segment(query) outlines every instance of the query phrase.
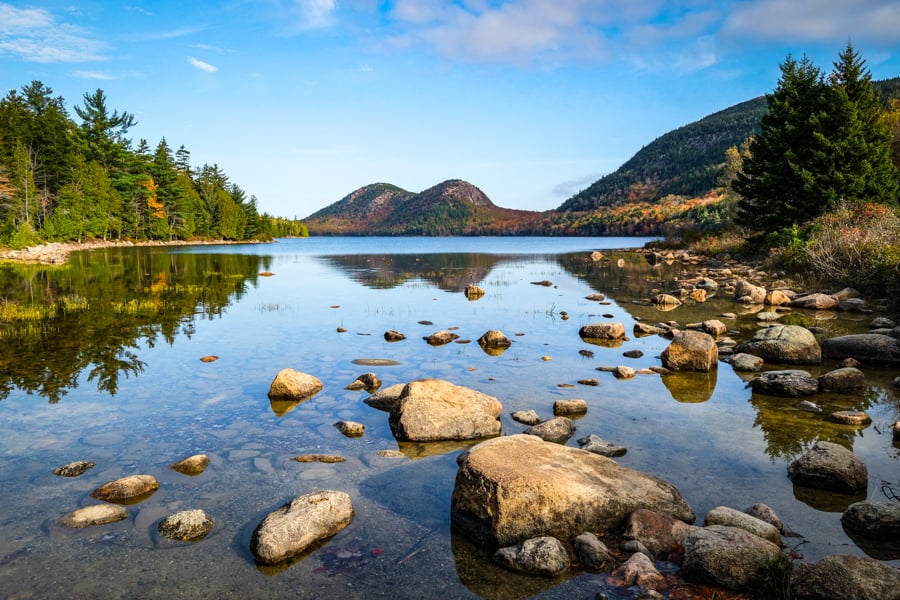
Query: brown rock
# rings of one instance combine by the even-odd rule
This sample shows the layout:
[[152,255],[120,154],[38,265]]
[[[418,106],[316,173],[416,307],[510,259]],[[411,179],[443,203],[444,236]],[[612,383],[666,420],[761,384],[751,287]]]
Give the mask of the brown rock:
[[183,474],[194,476],[202,473],[210,463],[210,460],[208,456],[204,454],[198,454],[186,458],[178,462],[171,464],[168,468],[179,472]]
[[712,336],[698,331],[684,331],[676,334],[670,344],[661,355],[663,366],[668,369],[675,371],[693,371],[708,372],[716,369],[718,362],[718,349]]
[[214,522],[204,510],[197,509],[178,512],[163,519],[157,527],[159,533],[172,540],[191,541],[196,541],[200,540],[210,533],[214,526]]
[[553,409],[554,416],[573,416],[586,414],[588,407],[586,401],[582,399],[573,399],[571,400],[558,400],[554,402]]
[[608,340],[618,340],[625,337],[625,328],[622,323],[609,322],[605,323],[600,323],[585,325],[579,331],[580,338]]
[[299,401],[308,399],[320,391],[323,386],[322,382],[316,377],[288,368],[280,371],[276,376],[270,387],[268,395],[270,399]]
[[599,533],[614,530],[637,508],[649,508],[692,522],[696,516],[674,486],[660,479],[622,467],[612,460],[571,447],[544,442],[535,436],[513,435],[495,438],[479,444],[460,455],[457,461],[460,465],[451,502],[451,518],[454,525],[477,540],[501,546],[511,545],[539,535],[551,535],[559,539],[570,540],[585,530]]
[[118,505],[104,504],[99,504],[81,508],[71,512],[65,516],[60,521],[61,525],[71,528],[84,528],[102,525],[120,521],[128,518],[128,511],[123,507]]
[[436,379],[427,379],[410,383],[405,386],[391,412],[389,423],[395,438],[404,441],[428,441],[473,439],[498,435],[502,429],[499,417],[503,405],[495,398],[474,390]]
[[89,495],[99,500],[117,503],[126,503],[147,497],[159,488],[159,482],[152,475],[135,475],[108,482],[96,489]]
[[788,476],[795,485],[827,490],[850,494],[866,490],[868,485],[868,472],[865,463],[849,450],[837,444],[831,442],[819,441],[808,451],[788,466]]

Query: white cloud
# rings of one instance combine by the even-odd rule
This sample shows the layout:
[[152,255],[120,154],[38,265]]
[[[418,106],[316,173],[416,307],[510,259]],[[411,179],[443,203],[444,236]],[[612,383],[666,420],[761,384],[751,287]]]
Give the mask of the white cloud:
[[215,66],[200,60],[193,57],[189,57],[188,61],[191,65],[200,70],[210,73],[214,73],[218,71],[218,68]]
[[112,75],[105,73],[94,71],[77,70],[70,72],[72,76],[80,79],[99,80],[113,80],[114,78]]
[[900,44],[900,4],[893,0],[843,0],[839,2],[823,2],[819,0],[755,0],[748,2],[738,3],[728,17],[723,30],[723,35],[762,41],[803,41],[840,43],[851,37],[855,42],[862,41],[885,44]]
[[57,21],[53,14],[43,9],[20,9],[6,3],[0,3],[0,56],[10,55],[24,61],[42,63],[73,62],[84,62],[102,60],[106,45],[102,42],[92,38],[80,28],[70,24]]
[[315,29],[327,27],[333,24],[336,7],[336,0],[294,0],[294,11],[300,16],[300,21],[299,26],[303,29]]

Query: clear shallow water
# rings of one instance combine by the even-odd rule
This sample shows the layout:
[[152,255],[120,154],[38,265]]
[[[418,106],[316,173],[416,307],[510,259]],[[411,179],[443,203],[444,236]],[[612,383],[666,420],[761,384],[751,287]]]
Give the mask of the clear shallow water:
[[[591,597],[604,583],[603,575],[575,574],[569,580],[536,580],[502,571],[448,525],[457,450],[451,446],[403,446],[406,458],[382,458],[377,450],[397,448],[384,414],[362,403],[367,394],[343,389],[360,374],[374,370],[387,386],[424,377],[438,377],[494,395],[503,403],[504,434],[524,429],[508,417],[515,410],[534,409],[547,418],[557,398],[585,398],[591,408],[577,423],[576,437],[593,433],[629,448],[621,464],[660,476],[675,484],[700,516],[719,504],[741,509],[762,500],[806,540],[797,550],[811,561],[831,552],[866,554],[840,529],[839,514],[852,499],[795,489],[786,476],[786,465],[817,438],[845,442],[869,465],[869,497],[883,499],[882,483],[898,486],[898,454],[888,428],[899,416],[889,370],[865,370],[870,387],[860,396],[818,396],[813,399],[828,408],[866,408],[875,424],[862,430],[832,426],[820,416],[794,409],[791,401],[754,397],[726,363],[710,376],[674,377],[641,376],[621,382],[595,368],[623,364],[638,368],[657,364],[667,341],[655,336],[630,339],[616,349],[587,345],[576,334],[583,324],[607,320],[622,321],[630,333],[635,319],[692,322],[738,309],[725,298],[665,313],[631,303],[679,274],[679,265],[650,268],[638,254],[605,252],[613,262],[592,263],[590,250],[640,246],[644,240],[609,238],[313,238],[269,245],[112,250],[76,256],[62,273],[23,267],[4,274],[5,299],[41,303],[78,294],[90,308],[57,316],[26,332],[4,328],[0,362],[7,371],[0,409],[0,598],[122,597],[444,597],[455,598]],[[248,549],[251,532],[266,514],[298,495],[318,489],[340,489],[352,495],[356,515],[351,525],[305,559],[273,569],[258,569]],[[94,503],[88,493],[108,480],[139,473],[156,475],[162,486],[151,498],[130,507],[128,521],[75,532],[55,523],[70,510]],[[156,525],[166,514],[201,507],[216,520],[215,532],[200,542],[185,545],[157,538]],[[324,391],[297,406],[272,405],[266,394],[274,375],[284,366],[310,373],[324,381]],[[197,478],[167,470],[166,465],[200,451],[211,456],[211,466]],[[475,341],[487,329],[502,329],[515,343],[499,357],[486,355]],[[72,460],[95,460],[98,466],[77,479],[56,478],[51,470]],[[421,337],[450,326],[471,343],[431,347]],[[296,463],[291,457],[310,452],[342,454],[348,462],[336,464]],[[332,426],[339,419],[361,421],[367,428],[364,438],[347,439]],[[822,322],[835,333],[862,329],[871,317]],[[469,282],[485,288],[485,298],[470,303],[461,292]],[[740,337],[753,329],[754,317],[749,314],[732,324]],[[381,335],[390,328],[406,333],[406,341],[388,344]],[[369,367],[353,361],[374,358],[396,360],[398,365]],[[613,303],[602,306],[583,298],[594,291],[607,293]],[[636,348],[645,352],[641,359],[626,359],[621,352]],[[598,378],[598,387],[576,385],[577,379]],[[211,354],[221,357],[211,364],[198,359]],[[132,310],[114,303],[132,299]],[[550,279],[551,288],[531,284]]]

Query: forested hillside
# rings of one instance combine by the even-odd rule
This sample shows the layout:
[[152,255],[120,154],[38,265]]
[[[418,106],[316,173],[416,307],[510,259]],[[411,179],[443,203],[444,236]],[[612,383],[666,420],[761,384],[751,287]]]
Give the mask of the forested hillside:
[[21,247],[46,241],[81,241],[85,239],[186,240],[197,238],[236,240],[258,239],[305,234],[302,223],[258,213],[256,197],[248,195],[215,164],[191,167],[190,153],[183,145],[174,150],[163,136],[153,149],[143,138],[135,146],[127,133],[137,122],[132,114],[111,109],[103,90],[84,95],[82,103],[74,106],[76,120],[69,115],[64,99],[37,80],[10,92],[0,100],[0,244]]

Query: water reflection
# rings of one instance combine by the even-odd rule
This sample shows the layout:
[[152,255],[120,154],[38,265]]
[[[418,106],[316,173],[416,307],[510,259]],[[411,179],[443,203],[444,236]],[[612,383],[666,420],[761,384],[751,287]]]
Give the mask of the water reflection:
[[191,336],[196,318],[218,318],[228,305],[239,300],[256,281],[257,273],[268,266],[269,257],[234,254],[173,254],[150,252],[144,249],[120,250],[74,253],[69,264],[59,267],[11,264],[0,265],[0,286],[3,312],[0,351],[0,399],[5,399],[16,388],[56,403],[77,386],[82,372],[101,392],[116,395],[122,377],[138,376],[147,366],[138,356],[142,346],[152,347],[160,341],[172,345],[178,335]]

